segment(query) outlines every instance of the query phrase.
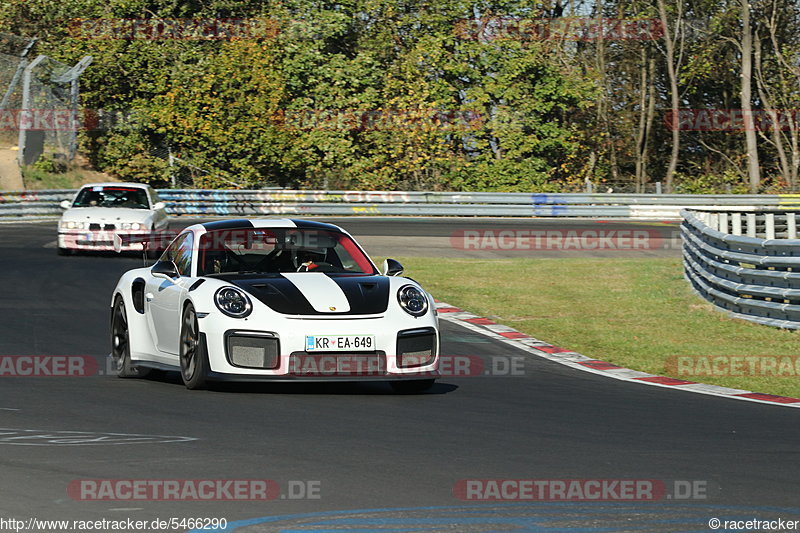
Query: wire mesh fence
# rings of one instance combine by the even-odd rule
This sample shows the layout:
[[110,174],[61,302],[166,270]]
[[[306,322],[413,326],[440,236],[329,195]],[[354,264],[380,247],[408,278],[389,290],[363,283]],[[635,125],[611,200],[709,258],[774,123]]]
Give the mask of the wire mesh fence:
[[21,165],[29,165],[44,157],[50,159],[56,164],[69,162],[74,156],[77,148],[77,135],[82,123],[78,113],[79,97],[78,78],[91,62],[91,57],[87,56],[74,65],[70,66],[44,55],[33,56],[32,51],[36,40],[0,32],[0,135],[0,147],[19,146],[18,160]]
[[18,138],[18,131],[15,110],[21,109],[22,99],[21,81],[24,69],[28,63],[28,57],[36,39],[27,39],[11,34],[0,32],[0,147],[6,148],[17,144]]
[[72,67],[43,55],[40,55],[25,67],[22,79],[22,103],[19,121],[19,163],[25,165],[31,164],[43,157],[51,159],[55,164],[65,164],[74,157],[77,147],[77,135],[81,125],[78,114],[79,98],[78,79],[80,75],[91,62],[91,56],[86,56]]

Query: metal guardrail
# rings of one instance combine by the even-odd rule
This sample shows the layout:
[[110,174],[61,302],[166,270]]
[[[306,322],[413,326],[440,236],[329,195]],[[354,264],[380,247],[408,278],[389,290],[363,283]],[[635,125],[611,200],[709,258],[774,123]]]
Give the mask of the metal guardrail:
[[737,317],[761,324],[790,329],[800,329],[800,239],[797,239],[797,213],[760,210],[737,212],[682,210],[682,226],[684,275],[696,292],[716,307]]
[[[278,190],[189,190],[165,189],[158,193],[167,204],[170,215],[239,216],[278,215],[405,215],[428,216],[612,217],[652,219],[679,219],[681,208],[692,207],[712,210],[719,206],[737,206],[744,210],[768,206],[800,209],[800,195],[672,195],[560,193],[418,192],[310,191]],[[75,190],[48,190],[44,191],[0,192],[0,218],[36,216],[58,216],[61,212],[58,202],[73,197]]]

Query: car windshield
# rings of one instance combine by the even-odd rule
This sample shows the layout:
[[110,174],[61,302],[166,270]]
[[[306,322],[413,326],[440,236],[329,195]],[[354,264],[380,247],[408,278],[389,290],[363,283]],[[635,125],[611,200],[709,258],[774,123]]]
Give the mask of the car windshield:
[[351,238],[344,233],[321,229],[287,228],[251,228],[246,229],[216,230],[202,234],[198,248],[199,258],[197,275],[208,275],[238,273],[268,273],[313,272],[366,274],[377,274],[372,263]]
[[75,207],[107,207],[120,208],[149,209],[149,205],[146,191],[142,188],[128,187],[117,187],[91,186],[81,190],[72,206]]

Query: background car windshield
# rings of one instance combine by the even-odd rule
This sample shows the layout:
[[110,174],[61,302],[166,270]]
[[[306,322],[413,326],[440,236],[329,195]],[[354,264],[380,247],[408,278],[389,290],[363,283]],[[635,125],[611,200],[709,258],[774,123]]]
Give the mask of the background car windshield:
[[72,207],[112,207],[142,209],[149,209],[149,205],[147,195],[145,190],[141,188],[109,187],[88,187],[81,190]]
[[208,232],[201,237],[199,247],[198,275],[206,275],[234,273],[330,272],[335,273],[376,274],[374,266],[353,240],[343,233],[325,230],[288,228],[255,228],[251,229],[221,230]]

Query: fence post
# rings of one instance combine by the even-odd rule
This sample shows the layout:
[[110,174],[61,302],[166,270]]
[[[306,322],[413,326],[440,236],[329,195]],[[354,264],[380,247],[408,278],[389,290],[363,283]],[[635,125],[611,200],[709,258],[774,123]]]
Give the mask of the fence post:
[[757,229],[756,226],[756,217],[755,213],[746,213],[747,231],[747,236],[755,238]]
[[23,75],[23,85],[22,102],[19,121],[19,133],[18,152],[17,156],[20,166],[25,166],[25,158],[27,130],[23,125],[24,122],[27,126],[28,120],[22,115],[29,109],[30,103],[30,94],[31,78],[33,69],[47,57],[44,55],[40,55],[25,67]]
[[792,239],[797,239],[796,217],[795,213],[786,213],[787,238]]
[[741,213],[731,213],[731,218],[732,234],[740,236],[742,235],[742,226]]
[[728,233],[728,213],[718,213],[718,231],[724,233]]
[[772,213],[766,213],[765,216],[765,239],[775,239],[775,215]]

